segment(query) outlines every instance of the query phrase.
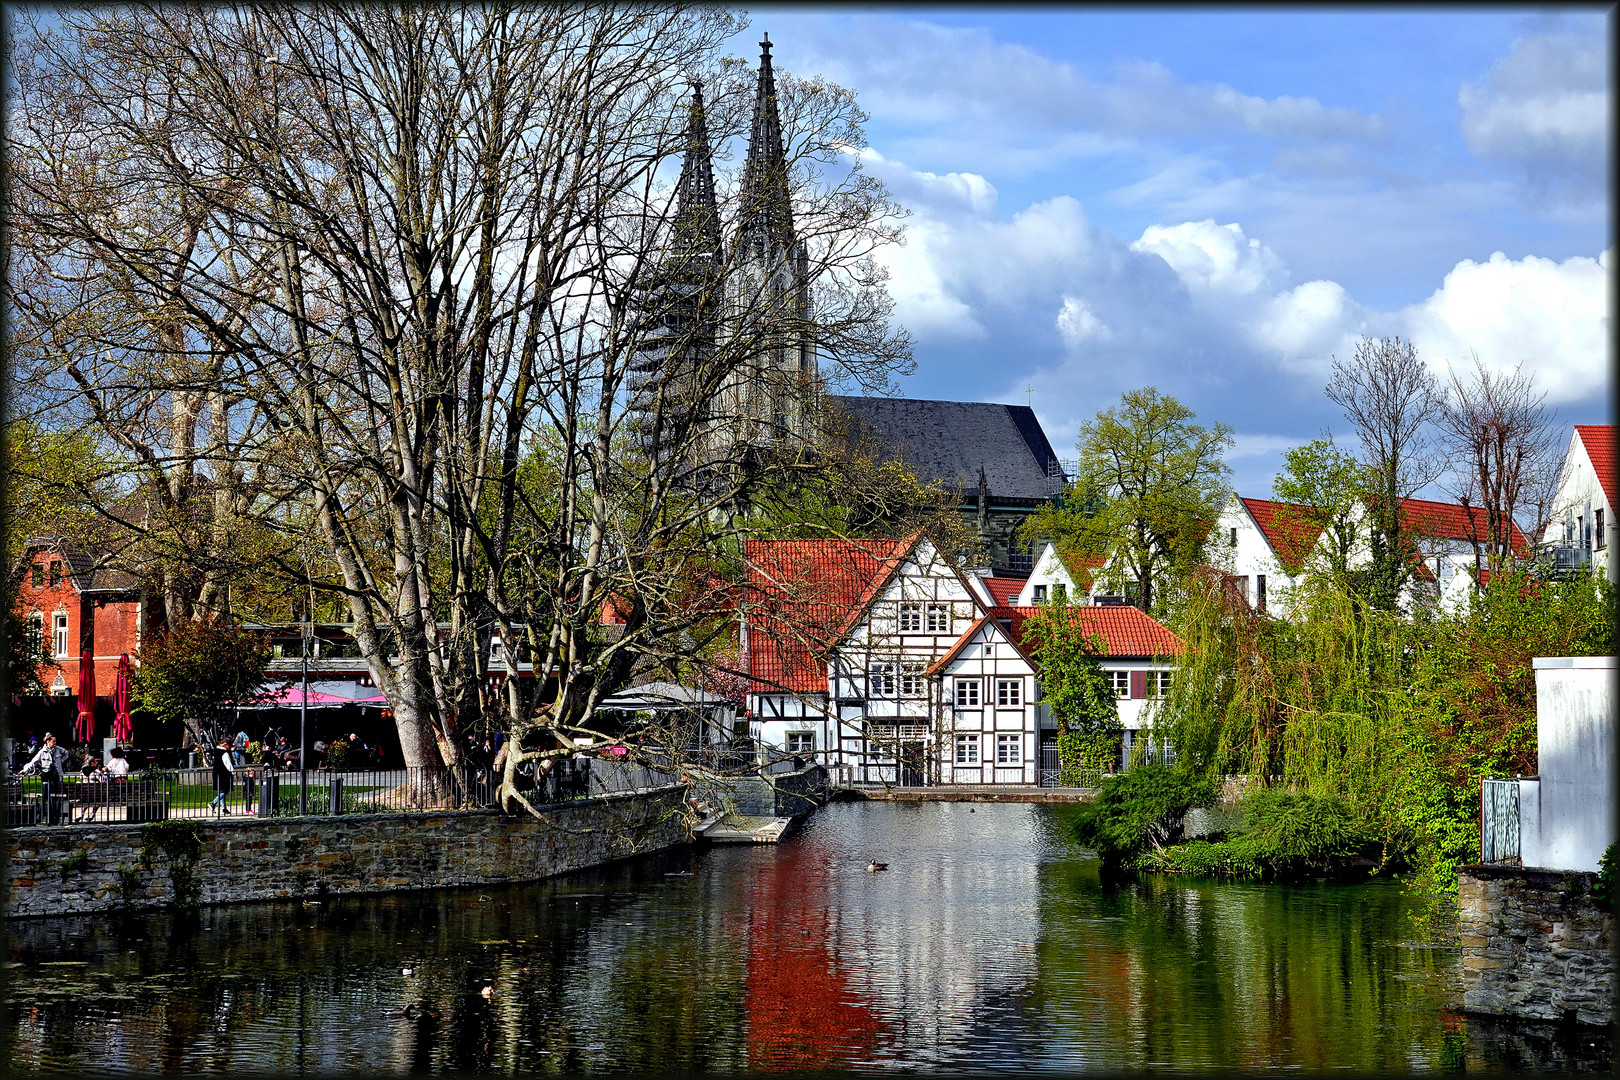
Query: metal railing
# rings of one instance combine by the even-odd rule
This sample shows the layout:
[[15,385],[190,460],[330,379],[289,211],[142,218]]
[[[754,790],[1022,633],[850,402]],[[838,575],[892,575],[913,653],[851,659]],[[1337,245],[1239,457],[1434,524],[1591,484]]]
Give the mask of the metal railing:
[[1520,781],[1516,779],[1484,779],[1481,788],[1481,862],[1487,864],[1521,865],[1520,801]]
[[[211,770],[188,769],[153,772],[132,778],[94,781],[72,777],[50,785],[36,776],[6,781],[6,823],[11,826],[130,823],[189,818],[444,812],[493,808],[502,777],[489,768],[465,763],[455,766],[426,766],[379,770],[311,770],[301,787],[299,771],[257,766],[240,767],[224,797],[214,789]],[[646,790],[677,782],[677,774],[656,767],[604,759],[567,760],[527,790],[532,801],[553,802]]]

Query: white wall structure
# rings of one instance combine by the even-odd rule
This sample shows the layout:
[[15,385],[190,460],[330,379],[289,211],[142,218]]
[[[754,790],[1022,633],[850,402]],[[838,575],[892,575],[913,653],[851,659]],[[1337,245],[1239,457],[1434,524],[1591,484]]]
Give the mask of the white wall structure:
[[1034,562],[1031,574],[1014,600],[1015,606],[1032,606],[1046,601],[1064,598],[1075,604],[1091,603],[1092,575],[1082,574],[1079,581],[1058,553],[1055,545],[1048,542]]
[[1615,764],[1615,693],[1616,657],[1535,658],[1534,662],[1537,690],[1537,732],[1539,783],[1521,782],[1521,857],[1523,866],[1557,870],[1598,871],[1601,853],[1617,839]]
[[1206,547],[1211,563],[1237,577],[1239,590],[1249,604],[1256,609],[1286,616],[1289,596],[1297,578],[1285,568],[1278,548],[1287,544],[1286,536],[1312,531],[1299,516],[1289,518],[1290,504],[1234,495],[1226,503]]
[[1614,512],[1616,477],[1616,429],[1614,425],[1576,425],[1563,465],[1548,530],[1542,541],[1563,567],[1590,566],[1616,580],[1620,564],[1610,554],[1620,539],[1620,523],[1616,523]]
[[938,777],[944,783],[1031,784],[1037,782],[1039,736],[1035,666],[1011,638],[1010,618],[993,612],[974,623],[930,669],[940,750]]

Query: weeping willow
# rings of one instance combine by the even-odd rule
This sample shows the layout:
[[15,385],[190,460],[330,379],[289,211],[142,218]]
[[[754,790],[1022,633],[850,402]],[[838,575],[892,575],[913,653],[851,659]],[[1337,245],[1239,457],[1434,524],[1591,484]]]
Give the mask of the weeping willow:
[[1253,609],[1214,572],[1203,572],[1190,581],[1178,628],[1187,646],[1154,722],[1167,730],[1181,760],[1210,776],[1238,774],[1303,791],[1340,796],[1365,820],[1385,819],[1402,764],[1400,750],[1407,680],[1402,672],[1409,631],[1396,617],[1373,611],[1328,575],[1305,574],[1287,597],[1291,619],[1279,621]]

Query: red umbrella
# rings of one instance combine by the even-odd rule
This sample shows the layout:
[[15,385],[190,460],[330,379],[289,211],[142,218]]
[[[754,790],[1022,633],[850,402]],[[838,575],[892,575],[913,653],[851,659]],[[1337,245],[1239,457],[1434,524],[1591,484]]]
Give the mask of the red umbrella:
[[79,676],[78,713],[74,728],[76,741],[87,744],[92,740],[94,730],[95,680],[93,655],[87,648],[81,655]]
[[122,654],[118,663],[114,697],[114,706],[115,714],[112,733],[114,738],[120,741],[129,741],[132,737],[132,719],[130,714],[129,661],[127,654]]

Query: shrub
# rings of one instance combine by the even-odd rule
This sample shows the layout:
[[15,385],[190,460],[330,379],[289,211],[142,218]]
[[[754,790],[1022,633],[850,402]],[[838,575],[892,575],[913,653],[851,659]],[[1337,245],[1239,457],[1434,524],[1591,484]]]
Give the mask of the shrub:
[[336,739],[328,745],[324,763],[328,769],[340,769],[344,767],[350,748],[349,743],[344,739]]
[[1119,866],[1144,851],[1162,849],[1180,840],[1187,811],[1194,807],[1211,805],[1217,796],[1213,782],[1184,770],[1168,766],[1148,764],[1104,780],[1097,802],[1075,822],[1074,831],[1078,843],[1097,852],[1107,866]]
[[1604,907],[1613,910],[1615,903],[1615,881],[1617,849],[1620,843],[1611,843],[1600,858],[1599,865],[1600,869],[1592,889],[1593,895]]
[[1336,869],[1363,853],[1374,840],[1357,820],[1348,804],[1336,796],[1289,792],[1273,788],[1262,788],[1245,797],[1243,808],[1247,837],[1252,838],[1253,852],[1277,876],[1297,876]]

